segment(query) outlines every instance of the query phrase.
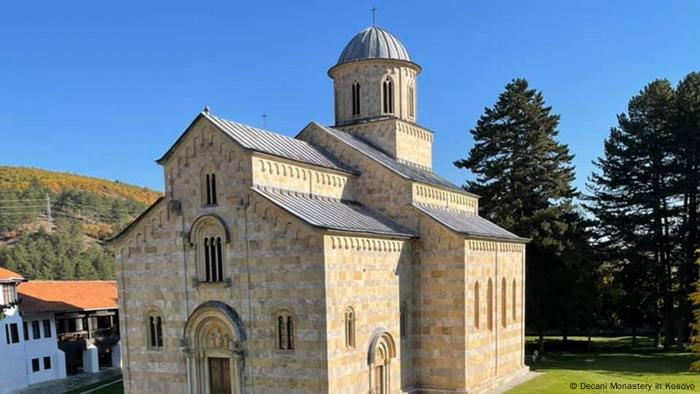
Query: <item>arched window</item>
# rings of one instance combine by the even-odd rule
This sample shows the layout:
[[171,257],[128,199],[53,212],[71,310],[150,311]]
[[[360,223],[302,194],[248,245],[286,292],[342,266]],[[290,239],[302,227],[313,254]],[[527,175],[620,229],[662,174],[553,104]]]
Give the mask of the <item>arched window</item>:
[[487,320],[488,318],[487,325],[489,330],[493,330],[493,311],[494,303],[493,296],[494,298],[493,283],[489,277],[487,292]]
[[204,238],[203,242],[205,273],[204,281],[209,282],[219,282],[223,281],[223,258],[221,236],[213,237],[214,236]]
[[345,311],[344,316],[345,324],[344,322],[345,332],[345,343],[346,347],[353,348],[355,347],[355,315],[353,307],[348,306]]
[[293,316],[286,310],[281,310],[277,316],[277,346],[278,350],[285,350],[289,351],[294,350],[295,346],[294,334],[295,332]]
[[414,89],[413,85],[409,85],[408,90],[408,110],[410,118],[415,116],[415,96]]
[[360,113],[360,86],[359,82],[355,81],[352,86],[352,115],[359,115]]
[[148,328],[149,332],[148,336],[149,340],[148,346],[152,349],[159,349],[163,347],[162,326],[162,319],[160,315],[154,312],[148,313]]
[[477,280],[474,285],[474,325],[476,329],[480,329],[480,300],[479,302],[480,297],[479,293],[480,291],[479,287],[479,283]]
[[221,219],[213,215],[206,215],[197,219],[193,224],[189,235],[190,243],[195,246],[198,278],[198,282],[223,282],[225,277],[225,245],[229,240],[229,235],[224,223]]
[[205,195],[205,202],[204,200],[205,205],[217,205],[216,177],[216,174],[212,172],[213,173],[206,173],[203,186],[205,189],[203,194]]
[[407,334],[407,309],[405,303],[402,303],[401,307],[400,308],[400,337],[405,337]]
[[383,112],[389,114],[394,114],[394,106],[393,99],[394,95],[393,88],[393,83],[390,77],[387,77],[383,82],[382,89],[383,87],[383,95],[382,93],[383,101]]
[[513,279],[512,284],[512,319],[515,323],[516,319],[516,283],[515,279]]
[[507,323],[506,319],[507,319],[507,305],[506,299],[507,301],[507,294],[506,296],[507,290],[506,280],[504,276],[502,279],[501,294],[501,321],[502,327],[506,327]]

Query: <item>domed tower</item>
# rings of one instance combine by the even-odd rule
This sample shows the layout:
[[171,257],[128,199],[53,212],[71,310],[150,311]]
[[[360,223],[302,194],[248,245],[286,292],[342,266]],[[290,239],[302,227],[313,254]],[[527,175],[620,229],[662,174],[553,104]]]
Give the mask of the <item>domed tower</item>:
[[432,132],[417,125],[417,77],[421,70],[420,66],[412,61],[404,45],[393,35],[385,29],[373,26],[362,31],[353,37],[342,52],[338,61],[328,72],[334,82],[335,102],[335,127],[359,135],[392,157],[404,163],[432,169]]

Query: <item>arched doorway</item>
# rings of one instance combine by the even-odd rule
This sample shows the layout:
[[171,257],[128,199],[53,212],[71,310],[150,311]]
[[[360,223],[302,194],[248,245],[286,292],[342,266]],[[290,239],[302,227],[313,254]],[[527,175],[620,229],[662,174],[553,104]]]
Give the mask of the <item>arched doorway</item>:
[[372,394],[387,394],[391,392],[391,362],[396,356],[396,350],[393,338],[389,332],[383,329],[377,329],[373,335],[369,345],[368,357],[370,392]]
[[185,346],[184,351],[187,358],[188,383],[189,393],[194,394],[242,394],[242,384],[244,360],[242,344],[245,340],[245,334],[241,320],[233,308],[219,301],[209,301],[199,306],[190,316],[185,326],[184,337]]

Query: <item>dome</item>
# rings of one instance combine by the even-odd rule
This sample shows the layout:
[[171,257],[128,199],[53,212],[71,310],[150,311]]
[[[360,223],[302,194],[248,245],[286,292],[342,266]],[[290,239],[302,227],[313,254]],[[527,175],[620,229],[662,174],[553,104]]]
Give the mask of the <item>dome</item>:
[[372,59],[393,59],[407,61],[411,61],[409,54],[405,47],[396,37],[386,30],[378,27],[369,27],[359,33],[350,40],[341,54],[337,63],[338,65],[359,60]]

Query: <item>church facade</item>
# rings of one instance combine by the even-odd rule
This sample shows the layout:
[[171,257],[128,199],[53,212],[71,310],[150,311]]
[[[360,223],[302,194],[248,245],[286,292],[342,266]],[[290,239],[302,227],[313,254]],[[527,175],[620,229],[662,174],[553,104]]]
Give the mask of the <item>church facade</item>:
[[204,109],[158,162],[164,169],[165,195],[111,241],[117,260],[124,383],[126,393],[484,393],[528,372],[524,362],[524,284],[526,240],[478,216],[479,198],[432,172],[432,131],[418,124],[417,78],[421,70],[398,39],[384,29],[371,27],[354,36],[328,74],[333,79],[335,95],[335,126],[329,127],[311,121],[294,139],[224,119]]

